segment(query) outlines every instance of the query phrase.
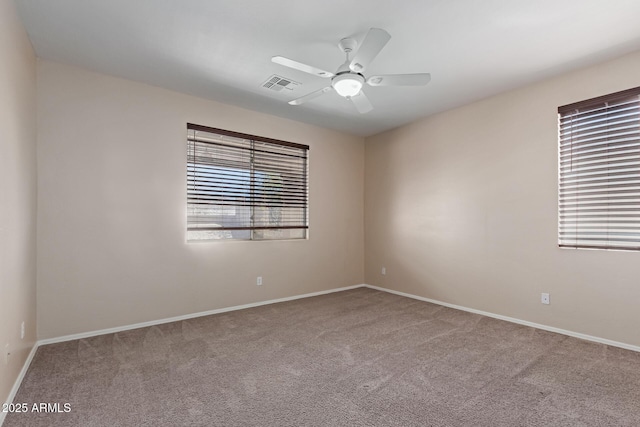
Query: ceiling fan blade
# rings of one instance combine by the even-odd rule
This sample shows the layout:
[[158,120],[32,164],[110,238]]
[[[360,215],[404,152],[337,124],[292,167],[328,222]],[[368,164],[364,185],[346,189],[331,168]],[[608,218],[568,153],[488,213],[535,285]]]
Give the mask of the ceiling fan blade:
[[428,84],[431,79],[431,75],[428,73],[420,73],[416,74],[404,74],[371,76],[366,82],[371,86],[422,86]]
[[291,68],[311,74],[322,77],[329,78],[334,76],[334,74],[330,72],[302,63],[280,56],[272,56],[272,62]]
[[368,32],[351,62],[349,66],[351,70],[358,73],[363,72],[378,54],[391,38],[390,34],[385,31],[385,30],[377,28],[371,28]]
[[358,94],[350,98],[355,106],[359,113],[364,114],[369,112],[373,110],[373,107],[369,100],[361,90]]
[[324,94],[333,90],[332,86],[328,86],[326,87],[321,89],[310,93],[306,95],[288,102],[291,105],[300,105],[308,101],[318,97]]

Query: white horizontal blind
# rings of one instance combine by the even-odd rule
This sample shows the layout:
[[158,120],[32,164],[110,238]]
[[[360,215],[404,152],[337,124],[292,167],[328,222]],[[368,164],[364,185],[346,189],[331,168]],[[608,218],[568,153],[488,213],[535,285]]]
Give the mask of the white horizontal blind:
[[196,125],[188,123],[187,164],[187,240],[234,239],[280,239],[305,238],[308,227],[308,146]]
[[640,249],[640,87],[622,92],[558,108],[559,116],[559,243],[561,247],[614,249]]

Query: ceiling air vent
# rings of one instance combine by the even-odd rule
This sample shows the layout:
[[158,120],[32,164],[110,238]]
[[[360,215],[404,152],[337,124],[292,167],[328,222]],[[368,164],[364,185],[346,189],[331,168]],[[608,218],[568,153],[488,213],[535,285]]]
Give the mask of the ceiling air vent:
[[290,79],[280,76],[273,74],[267,81],[262,84],[262,87],[278,92],[285,88],[289,90],[293,90],[293,89],[301,84]]

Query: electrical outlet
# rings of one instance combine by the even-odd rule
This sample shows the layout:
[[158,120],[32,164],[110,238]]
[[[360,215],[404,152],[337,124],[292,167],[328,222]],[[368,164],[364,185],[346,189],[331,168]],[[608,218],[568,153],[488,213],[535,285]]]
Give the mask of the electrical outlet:
[[263,283],[262,278],[263,277],[259,276],[258,275],[257,280],[256,282],[257,286],[261,286]]
[[24,339],[25,333],[25,322],[23,321],[21,325],[21,339]]
[[541,296],[541,303],[544,304],[550,304],[550,294],[548,293],[542,293]]
[[381,272],[382,275],[386,275],[386,268],[384,267],[382,267]]

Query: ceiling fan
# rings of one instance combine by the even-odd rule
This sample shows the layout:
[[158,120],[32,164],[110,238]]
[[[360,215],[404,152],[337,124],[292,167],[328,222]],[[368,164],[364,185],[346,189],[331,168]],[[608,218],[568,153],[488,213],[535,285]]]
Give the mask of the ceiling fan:
[[366,78],[363,73],[369,65],[392,37],[385,30],[377,28],[371,28],[366,35],[352,59],[348,56],[358,47],[355,38],[343,38],[338,45],[341,51],[346,54],[346,61],[333,73],[305,64],[280,56],[272,56],[272,62],[317,76],[331,79],[330,85],[288,102],[292,105],[299,105],[325,94],[334,90],[341,96],[351,100],[359,112],[363,114],[373,110],[372,105],[362,90],[365,81],[369,86],[422,86],[428,84],[431,78],[430,73],[380,75],[376,75]]

